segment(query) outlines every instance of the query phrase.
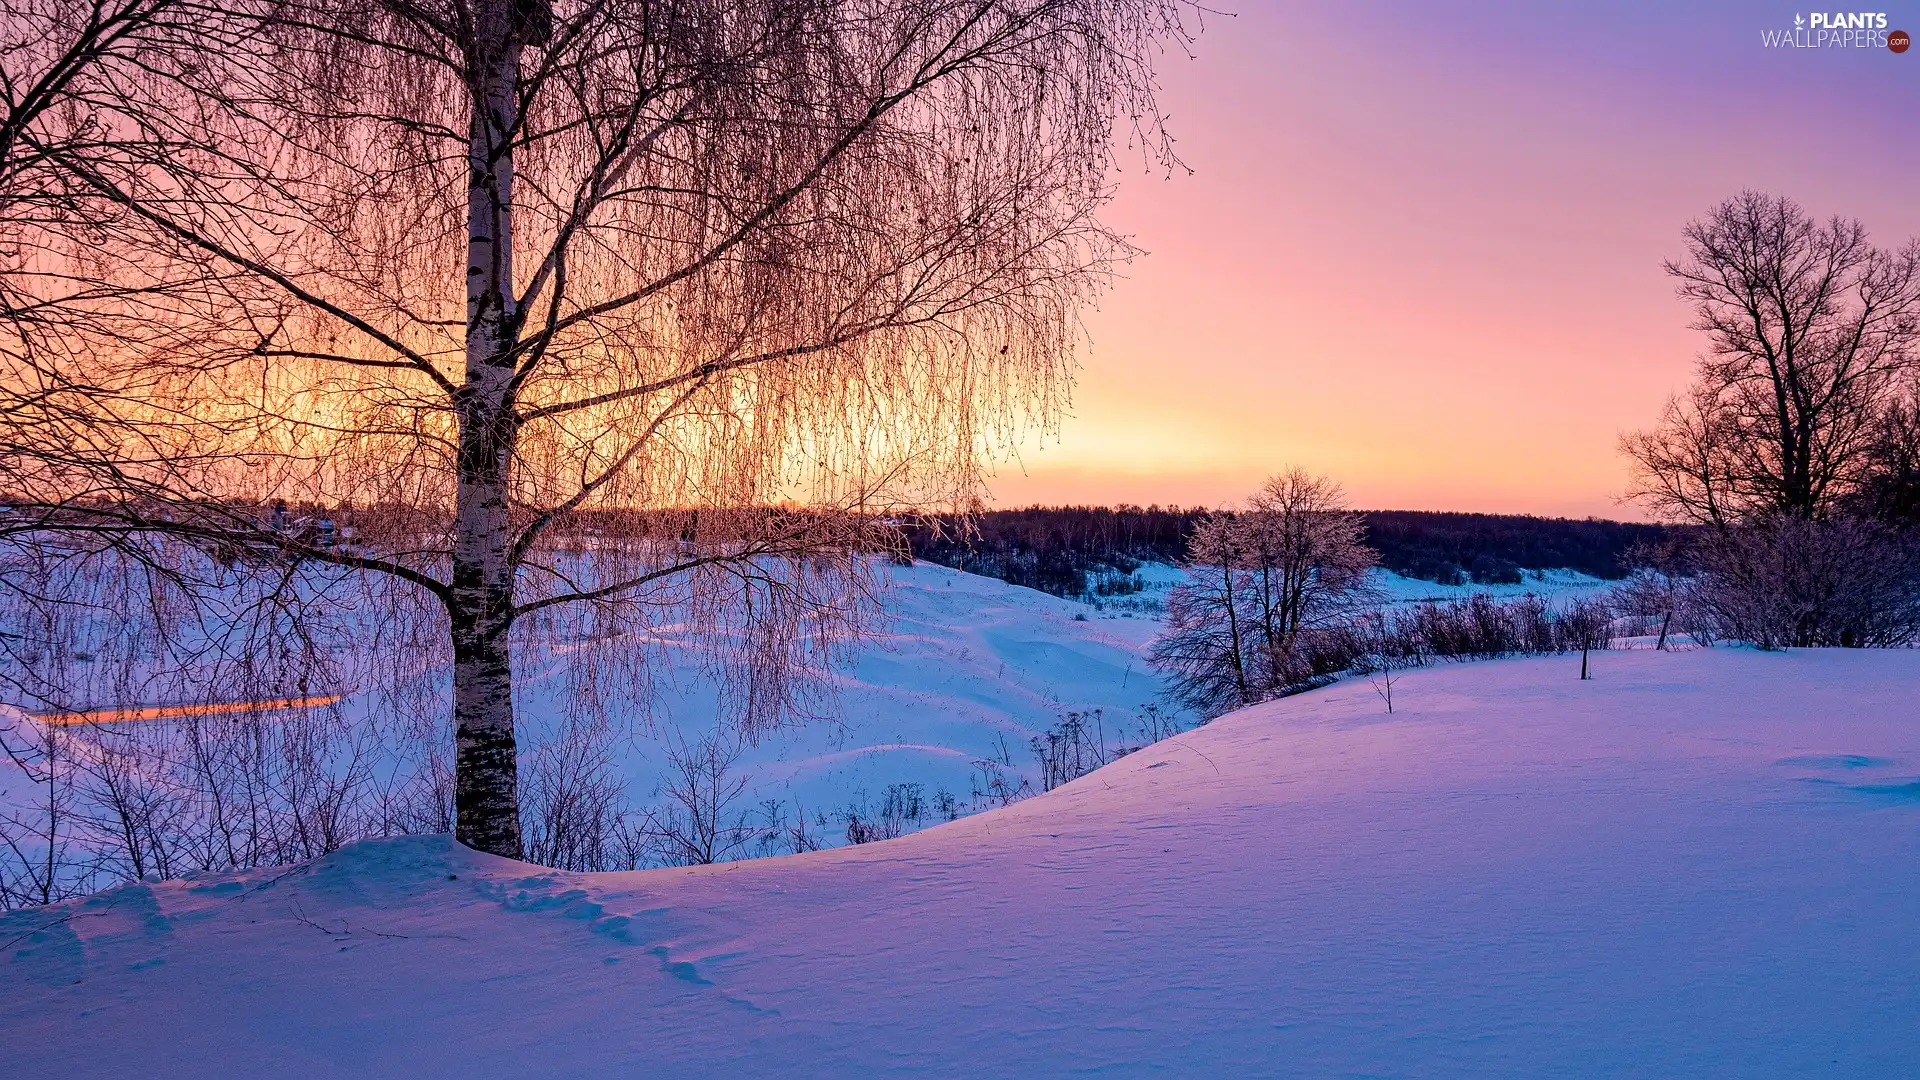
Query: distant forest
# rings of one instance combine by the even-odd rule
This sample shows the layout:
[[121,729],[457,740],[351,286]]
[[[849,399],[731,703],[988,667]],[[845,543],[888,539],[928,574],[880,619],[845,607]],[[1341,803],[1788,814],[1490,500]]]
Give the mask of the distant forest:
[[[1181,557],[1195,522],[1212,511],[1195,508],[1123,505],[1112,507],[1040,507],[984,512],[965,525],[955,519],[937,519],[907,529],[914,557],[1004,580],[1058,595],[1111,595],[1136,591],[1137,585],[1129,576],[1144,561],[1174,562]],[[1380,553],[1381,564],[1400,574],[1448,584],[1518,582],[1526,570],[1569,569],[1613,580],[1626,574],[1625,553],[1637,544],[1659,542],[1673,531],[1664,526],[1603,520],[1425,511],[1364,511],[1369,544]]]
[[1381,553],[1382,565],[1402,575],[1447,583],[1511,583],[1519,580],[1521,570],[1571,569],[1604,579],[1624,578],[1629,568],[1623,558],[1632,547],[1657,543],[1672,536],[1672,527],[1605,520],[1421,511],[1365,511],[1369,544]]

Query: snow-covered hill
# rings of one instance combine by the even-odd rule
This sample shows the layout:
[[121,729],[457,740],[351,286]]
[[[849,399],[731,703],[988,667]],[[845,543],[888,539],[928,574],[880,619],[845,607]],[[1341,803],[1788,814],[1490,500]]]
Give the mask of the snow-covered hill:
[[[768,798],[829,816],[850,804],[874,802],[888,785],[918,784],[929,801],[943,791],[966,801],[979,780],[977,761],[1003,761],[1011,775],[1031,774],[1035,768],[1028,742],[1070,713],[1097,710],[1110,738],[1125,742],[1139,725],[1143,708],[1158,703],[1162,685],[1143,657],[1159,626],[1153,619],[1107,614],[1036,591],[926,563],[889,568],[885,626],[836,676],[821,709],[826,719],[778,730],[744,749],[736,771],[749,783],[740,800],[748,807]],[[658,724],[636,724],[615,749],[635,798],[645,801],[665,770],[666,740],[710,732],[718,715],[711,673],[702,668],[700,656],[676,651],[659,682]],[[537,739],[542,689],[537,683],[526,690]]]
[[[1158,703],[1162,686],[1143,656],[1159,625],[1152,619],[1108,612],[990,579],[929,564],[886,568],[885,620],[831,678],[827,694],[813,701],[821,717],[765,732],[749,743],[728,737],[727,753],[737,752],[725,786],[742,785],[723,816],[761,823],[761,805],[771,800],[790,821],[806,814],[818,842],[843,843],[847,811],[872,812],[890,787],[910,786],[924,808],[920,821],[935,821],[976,803],[972,792],[992,784],[981,763],[1012,785],[1039,779],[1029,742],[1072,713],[1094,716],[1111,745],[1140,745],[1143,713]],[[711,655],[691,643],[667,641],[655,655],[654,702],[642,712],[621,694],[606,694],[607,723],[587,757],[604,757],[632,806],[647,807],[671,772],[669,752],[723,728]],[[572,660],[563,649],[541,661],[536,648],[519,687],[521,739],[531,761],[559,737]],[[412,732],[398,720],[393,700],[349,681],[337,687],[344,719],[367,730]],[[0,811],[43,795],[0,754]],[[98,704],[113,709],[154,703],[138,698],[102,697]],[[107,724],[106,731],[170,724],[166,719]],[[342,654],[348,671],[371,666],[376,657]],[[445,667],[422,671],[420,681],[445,687]],[[450,733],[438,729],[421,735],[439,746],[450,741]],[[15,714],[16,742],[30,722]],[[268,712],[262,723],[281,723],[286,713]],[[391,755],[405,750],[383,743],[376,752]],[[937,810],[944,794],[957,809]]]
[[1439,667],[1404,674],[1390,716],[1364,679],[1253,708],[1134,755],[1048,795],[886,843],[698,869],[568,876],[477,855],[432,838],[361,844],[304,867],[117,890],[88,900],[0,917],[0,1068],[8,1077],[241,1076],[361,1077],[814,1076],[1889,1076],[1907,1073],[1920,1038],[1920,652],[1606,653],[1589,683],[1566,657]]
[[[928,796],[944,790],[965,798],[979,779],[974,762],[1010,756],[1013,773],[1034,772],[1028,741],[1070,713],[1099,710],[1111,740],[1133,746],[1146,705],[1177,713],[1160,698],[1162,683],[1144,657],[1159,630],[1165,591],[1186,578],[1183,570],[1162,564],[1144,564],[1136,573],[1147,585],[1144,609],[1110,601],[1094,606],[924,562],[889,569],[886,628],[836,680],[830,722],[796,726],[747,749],[740,768],[751,777],[751,799],[775,798],[830,811],[899,783],[920,783]],[[1610,583],[1573,571],[1547,571],[1516,585],[1445,586],[1376,569],[1373,582],[1389,603],[1457,600],[1476,593],[1560,597],[1598,591]],[[662,682],[664,730],[700,730],[716,713],[709,676],[685,657]],[[634,739],[628,765],[641,795],[652,785],[663,755],[655,739]]]

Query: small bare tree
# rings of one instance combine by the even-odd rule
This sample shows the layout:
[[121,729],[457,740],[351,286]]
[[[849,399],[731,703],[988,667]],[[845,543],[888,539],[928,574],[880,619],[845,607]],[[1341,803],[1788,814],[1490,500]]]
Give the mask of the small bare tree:
[[1323,633],[1338,630],[1375,598],[1366,574],[1375,563],[1375,553],[1363,543],[1364,526],[1359,515],[1346,509],[1338,485],[1294,468],[1268,481],[1242,512],[1210,516],[1197,526],[1188,551],[1189,580],[1170,591],[1166,632],[1154,642],[1150,658],[1171,679],[1175,698],[1205,715],[1214,715],[1282,693],[1345,667],[1351,656],[1321,656],[1314,647]]
[[667,742],[668,777],[663,786],[664,802],[646,811],[638,828],[652,857],[669,866],[705,865],[746,856],[764,831],[753,823],[750,809],[741,804],[749,779],[734,770],[744,750],[739,742],[716,732],[691,741],[680,738]]
[[1252,595],[1259,617],[1263,664],[1268,684],[1287,684],[1316,673],[1298,667],[1302,631],[1338,624],[1376,598],[1366,575],[1377,562],[1377,553],[1364,544],[1365,526],[1360,515],[1348,510],[1338,484],[1295,467],[1267,481],[1249,500],[1249,511],[1237,518],[1244,540],[1244,557],[1256,586]]
[[1406,664],[1400,637],[1388,612],[1379,607],[1361,616],[1358,626],[1365,646],[1361,662],[1371,685],[1384,704],[1388,715],[1394,712],[1394,690],[1397,674]]
[[1250,670],[1251,606],[1245,597],[1251,586],[1244,572],[1245,559],[1240,536],[1229,515],[1212,515],[1197,524],[1188,546],[1188,580],[1171,589],[1167,598],[1166,631],[1154,641],[1149,661],[1172,676],[1175,699],[1208,717],[1258,701],[1257,676]]
[[1591,679],[1590,652],[1596,649],[1609,649],[1612,644],[1612,625],[1615,611],[1607,597],[1581,597],[1568,604],[1558,615],[1555,621],[1556,647],[1579,651],[1581,655],[1580,681]]
[[576,871],[598,871],[614,868],[622,818],[628,802],[624,783],[615,771],[611,733],[604,719],[590,714],[564,716],[556,733],[537,743],[524,760],[521,817],[526,830],[528,859],[541,865]]

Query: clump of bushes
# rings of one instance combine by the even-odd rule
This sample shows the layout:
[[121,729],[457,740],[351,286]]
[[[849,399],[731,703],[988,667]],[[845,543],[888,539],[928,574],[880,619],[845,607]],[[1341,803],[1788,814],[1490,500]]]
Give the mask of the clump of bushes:
[[1398,609],[1381,608],[1366,612],[1346,624],[1303,638],[1303,655],[1294,662],[1301,676],[1272,696],[1280,696],[1318,687],[1347,672],[1368,673],[1441,663],[1586,652],[1615,647],[1618,611],[1611,597],[1584,597],[1557,604],[1535,594],[1503,600],[1482,593],[1462,599],[1426,602]]
[[1889,524],[1858,517],[1816,521],[1782,516],[1710,536],[1694,547],[1692,555],[1698,569],[1683,595],[1687,618],[1716,636],[1746,641],[1763,648],[1810,647],[1901,647],[1920,642],[1920,537]]
[[[1461,600],[1425,603],[1385,615],[1388,630],[1384,642],[1401,659],[1413,665],[1436,660],[1478,660],[1523,655],[1545,655],[1611,647],[1614,609],[1606,598],[1580,598],[1558,606],[1535,594],[1502,601],[1482,593]],[[1361,653],[1380,651],[1379,643]]]

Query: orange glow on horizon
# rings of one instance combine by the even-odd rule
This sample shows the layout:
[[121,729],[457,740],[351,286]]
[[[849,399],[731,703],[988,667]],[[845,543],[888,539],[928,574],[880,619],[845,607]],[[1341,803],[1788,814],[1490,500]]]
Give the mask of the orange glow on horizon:
[[1640,518],[1642,511],[1619,500],[1629,479],[1618,436],[1653,422],[1665,397],[1686,384],[1702,341],[1662,269],[1686,222],[1744,187],[1791,195],[1815,214],[1859,217],[1883,247],[1920,233],[1920,214],[1904,179],[1920,172],[1920,144],[1904,137],[1920,55],[1867,50],[1763,50],[1760,32],[1779,18],[1741,4],[1685,10],[1545,7],[1460,10],[1410,3],[1310,7],[1257,2],[1210,24],[1193,59],[1167,57],[1165,106],[1190,174],[1161,177],[1125,169],[1108,220],[1146,249],[1089,316],[1072,411],[1055,437],[1027,439],[989,482],[996,505],[1127,502],[1214,506],[1238,501],[1266,476],[1294,464],[1341,481],[1353,506]]

